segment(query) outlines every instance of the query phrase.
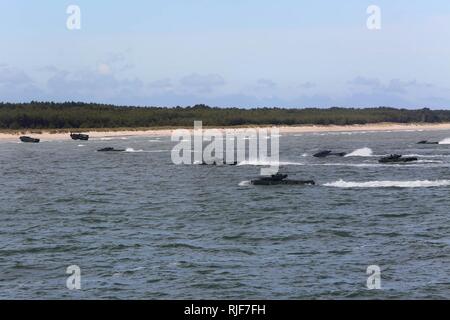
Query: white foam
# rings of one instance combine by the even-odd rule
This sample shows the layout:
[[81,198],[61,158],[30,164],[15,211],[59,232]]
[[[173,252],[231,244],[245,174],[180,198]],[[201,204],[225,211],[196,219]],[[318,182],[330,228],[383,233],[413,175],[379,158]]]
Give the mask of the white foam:
[[446,145],[450,144],[450,138],[445,138],[447,139],[443,139],[443,140],[438,143],[440,144]]
[[241,181],[238,185],[242,187],[245,187],[250,185],[251,183],[251,181],[247,180],[243,180],[245,181]]
[[342,131],[344,132],[332,132],[326,133],[329,135],[352,135],[355,133],[353,132],[348,132]]
[[256,166],[277,166],[296,165],[304,165],[304,163],[292,162],[269,161],[261,160],[249,160],[247,161],[243,161],[238,164],[240,166],[247,165],[247,166],[251,165]]
[[383,164],[375,163],[313,163],[311,164],[307,164],[310,166],[335,166],[354,167],[380,167],[384,166]]
[[148,151],[144,151],[142,152],[155,153],[159,153],[170,152],[170,150],[166,149],[163,149],[159,150],[154,150]]
[[358,149],[346,155],[345,157],[369,157],[373,156],[373,152],[371,148],[366,147],[364,148]]
[[409,163],[388,164],[374,163],[311,163],[291,162],[287,162],[279,161],[281,162],[272,161],[252,160],[247,161],[239,162],[238,166],[332,166],[355,167],[383,167],[387,166],[410,167],[423,167],[427,165],[431,165],[436,166],[440,164],[445,165],[443,161],[433,160],[419,160],[415,162]]
[[449,164],[442,161],[436,160],[418,160],[418,161],[407,163],[394,163],[390,164],[374,163],[316,163],[306,164],[309,166],[332,166],[355,167],[388,167],[386,166],[393,167],[403,168],[418,167],[431,167],[429,166],[438,167],[447,167]]
[[144,150],[139,149],[141,150],[136,150],[132,148],[128,148],[124,151],[133,153],[140,152],[144,152]]
[[450,180],[436,180],[432,181],[428,180],[402,181],[378,181],[356,182],[348,182],[341,179],[341,180],[335,182],[323,184],[328,187],[347,188],[402,188],[420,188],[437,187],[450,186]]
[[437,160],[420,160],[416,161],[416,163],[444,163],[443,161]]
[[406,157],[417,157],[432,158],[436,158],[449,157],[449,155],[438,154],[434,155],[429,155],[413,154],[407,154],[403,156]]
[[168,152],[171,151],[167,149],[155,150],[144,150],[140,149],[136,150],[132,148],[128,148],[124,150],[126,151],[124,152],[135,153],[161,153]]

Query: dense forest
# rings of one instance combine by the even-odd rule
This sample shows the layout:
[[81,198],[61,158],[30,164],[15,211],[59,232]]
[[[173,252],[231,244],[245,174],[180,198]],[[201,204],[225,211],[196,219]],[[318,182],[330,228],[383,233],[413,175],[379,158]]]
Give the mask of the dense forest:
[[51,102],[33,102],[21,104],[0,103],[0,129],[5,130],[34,129],[103,128],[118,128],[165,127],[191,127],[194,120],[202,120],[204,126],[232,126],[255,125],[306,125],[310,124],[323,125],[344,125],[388,122],[403,123],[424,122],[429,123],[450,122],[450,111],[424,109],[416,110],[398,109],[385,107],[360,109],[354,108],[339,108],[335,107],[326,109],[314,108],[295,109],[269,108],[242,109],[238,108],[212,108],[205,105],[198,105],[191,107],[164,108],[160,107],[134,107],[74,102],[57,103]]

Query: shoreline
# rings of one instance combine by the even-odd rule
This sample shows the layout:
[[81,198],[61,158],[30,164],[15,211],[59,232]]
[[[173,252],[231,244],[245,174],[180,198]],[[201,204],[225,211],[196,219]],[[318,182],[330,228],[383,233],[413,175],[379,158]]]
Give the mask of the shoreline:
[[[238,132],[248,129],[266,128],[270,128],[274,127],[279,129],[281,133],[314,133],[335,132],[390,131],[417,131],[421,130],[426,131],[450,130],[450,123],[427,124],[413,123],[409,124],[389,123],[380,123],[376,124],[350,125],[313,125],[291,126],[253,126],[231,127],[203,127],[205,129],[231,130]],[[84,130],[56,129],[41,130],[37,129],[34,130],[0,131],[0,141],[16,140],[23,135],[28,135],[45,141],[52,140],[71,140],[69,132],[77,132],[89,134],[91,138],[103,138],[132,136],[155,137],[170,137],[173,131],[179,129],[185,129],[192,130],[192,128],[140,128],[134,129],[130,128],[104,129],[88,129]]]

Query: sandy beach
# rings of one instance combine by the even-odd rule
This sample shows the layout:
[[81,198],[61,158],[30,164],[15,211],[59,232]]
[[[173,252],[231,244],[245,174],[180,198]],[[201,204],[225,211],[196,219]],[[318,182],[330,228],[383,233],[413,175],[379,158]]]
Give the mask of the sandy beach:
[[[333,132],[382,131],[417,131],[450,130],[450,123],[430,124],[409,124],[387,123],[381,123],[377,124],[354,125],[342,126],[333,125],[327,126],[309,125],[301,126],[277,126],[281,133],[312,133]],[[108,130],[102,131],[99,129],[82,131],[73,130],[73,132],[82,132],[90,135],[91,138],[102,138],[115,137],[138,136],[148,137],[157,136],[170,136],[175,129],[154,129],[151,128],[135,130],[129,129],[109,131]],[[57,140],[70,140],[69,131],[63,132],[54,132],[57,130],[35,130],[29,131],[21,130],[16,132],[0,132],[0,141],[12,141],[17,140],[21,135],[26,135],[41,139],[42,141]],[[215,128],[221,130],[233,130],[237,132],[251,128],[259,128],[257,127],[235,127],[231,128]],[[185,128],[191,131],[192,128]],[[269,126],[263,126],[267,128]]]

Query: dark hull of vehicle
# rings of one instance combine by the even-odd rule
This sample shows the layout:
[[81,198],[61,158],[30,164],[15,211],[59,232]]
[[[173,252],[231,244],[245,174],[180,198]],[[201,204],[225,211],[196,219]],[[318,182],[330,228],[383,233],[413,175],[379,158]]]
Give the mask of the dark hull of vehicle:
[[422,141],[418,142],[418,144],[422,144],[435,145],[439,144],[439,142]]
[[89,139],[89,135],[81,134],[70,134],[70,136],[73,140],[77,140],[88,141]]
[[237,162],[235,163],[214,163],[208,164],[210,163],[202,162],[204,163],[200,163],[197,165],[206,166],[237,166]]
[[418,161],[418,158],[414,157],[405,157],[407,158],[391,159],[381,159],[380,158],[379,163],[391,164],[400,163],[406,163],[411,162]]
[[121,149],[108,148],[105,148],[97,150],[99,152],[124,152],[127,150]]
[[324,158],[330,156],[335,156],[342,157],[346,155],[347,154],[343,152],[341,153],[334,153],[331,151],[325,150],[327,151],[322,151],[317,153],[313,155],[313,157],[320,158]]
[[315,182],[311,180],[301,181],[303,180],[253,180],[250,182],[254,185],[302,185],[315,185]]
[[25,143],[39,143],[40,141],[40,139],[37,139],[29,137],[23,136],[24,137],[20,137],[20,140]]

